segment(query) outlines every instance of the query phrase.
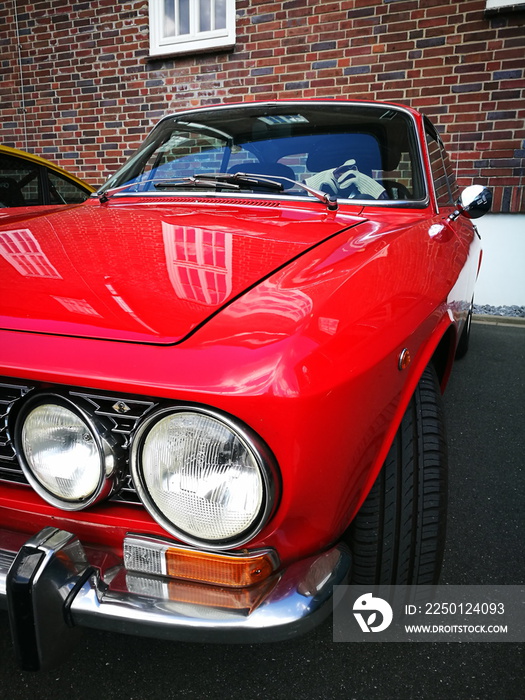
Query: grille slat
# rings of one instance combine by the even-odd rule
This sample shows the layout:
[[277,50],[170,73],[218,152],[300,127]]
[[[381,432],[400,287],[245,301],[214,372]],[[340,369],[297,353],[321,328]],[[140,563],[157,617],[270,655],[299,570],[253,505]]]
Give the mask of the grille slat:
[[29,485],[17,457],[9,430],[10,415],[15,413],[26,396],[42,390],[63,395],[92,414],[97,416],[105,422],[125,456],[125,468],[121,486],[116,494],[112,495],[111,500],[128,503],[140,503],[129,472],[129,446],[132,434],[143,417],[159,404],[156,400],[124,394],[120,395],[97,393],[88,390],[84,392],[63,387],[23,383],[12,380],[0,379],[0,481]]

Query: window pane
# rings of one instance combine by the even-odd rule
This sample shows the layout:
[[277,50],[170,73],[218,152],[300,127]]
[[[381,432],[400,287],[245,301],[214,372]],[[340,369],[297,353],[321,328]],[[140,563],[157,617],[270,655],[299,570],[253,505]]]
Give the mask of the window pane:
[[38,178],[39,166],[24,159],[5,155],[0,156],[0,206],[6,207],[39,205],[43,204]]
[[199,31],[203,32],[211,30],[211,0],[200,0],[199,5],[200,10],[200,14]]
[[427,140],[430,159],[432,172],[438,205],[443,206],[451,205],[452,200],[441,152],[440,146],[432,137],[427,134]]
[[65,204],[80,203],[84,201],[88,198],[89,194],[77,185],[63,177],[59,174],[52,171],[47,171],[48,175],[51,204]]
[[39,205],[45,204],[41,187],[40,179],[36,170],[34,170],[26,176],[20,184],[20,190],[24,198],[24,203],[26,206]]
[[443,151],[443,158],[445,166],[445,170],[454,203],[458,199],[459,193],[455,174],[452,166],[450,162],[449,157],[446,151]]
[[176,33],[175,10],[174,0],[164,0],[164,11],[163,34],[164,37],[174,36]]
[[222,29],[226,28],[226,0],[215,0],[215,29]]
[[190,33],[190,13],[189,0],[179,0],[179,34],[183,35]]

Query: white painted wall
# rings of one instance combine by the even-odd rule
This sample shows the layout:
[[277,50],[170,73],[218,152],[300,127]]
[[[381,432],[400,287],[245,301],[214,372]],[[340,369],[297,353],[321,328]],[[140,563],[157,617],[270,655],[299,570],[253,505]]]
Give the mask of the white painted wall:
[[483,255],[483,260],[475,291],[475,303],[479,305],[504,306],[525,306],[525,214],[488,214],[475,222],[482,239]]

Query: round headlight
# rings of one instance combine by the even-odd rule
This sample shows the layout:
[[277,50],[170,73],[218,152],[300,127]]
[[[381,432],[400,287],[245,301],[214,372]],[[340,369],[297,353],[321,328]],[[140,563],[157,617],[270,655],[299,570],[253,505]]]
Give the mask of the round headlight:
[[270,509],[272,485],[265,462],[255,444],[244,432],[221,416],[192,409],[160,413],[149,420],[136,435],[132,455],[132,472],[136,487],[145,505],[156,520],[168,531],[191,544],[205,544],[213,549],[245,543],[260,529]]
[[22,468],[29,482],[42,497],[53,505],[66,510],[79,510],[106,496],[111,489],[107,479],[114,472],[115,462],[114,457],[87,416],[83,415],[76,407],[60,400],[55,403],[51,400],[31,404],[19,418],[17,425],[17,443],[22,456]]

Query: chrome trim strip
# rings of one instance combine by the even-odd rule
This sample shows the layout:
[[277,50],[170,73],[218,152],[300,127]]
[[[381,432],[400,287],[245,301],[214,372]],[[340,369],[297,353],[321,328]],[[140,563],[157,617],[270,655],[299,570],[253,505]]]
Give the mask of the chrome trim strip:
[[[194,190],[190,190],[166,193],[141,192],[129,192],[119,195],[113,202],[123,202],[127,199],[149,199],[153,201],[171,199],[177,199],[186,200],[190,198],[198,200],[199,205],[211,204],[215,206],[220,205],[232,207],[232,203],[225,200],[229,199],[233,200],[244,199],[246,206],[251,206],[252,201],[267,201],[269,206],[277,201],[290,207],[294,204],[316,204],[320,201],[312,197],[296,195],[287,195],[277,194],[271,195],[252,193],[221,193],[201,191],[197,194]],[[338,198],[337,203],[342,206],[355,207],[366,207],[377,206],[385,208],[406,209],[420,209],[428,207],[429,199],[428,193],[423,200],[388,200],[350,199]],[[424,179],[427,183],[426,173],[422,168]],[[202,199],[209,199],[209,202],[203,202]],[[223,201],[215,202],[214,199]]]
[[7,609],[6,588],[6,580],[7,574],[16,556],[16,552],[0,551],[0,608]]
[[267,100],[239,103],[227,103],[197,107],[192,109],[186,109],[163,116],[158,123],[188,114],[196,114],[204,112],[229,110],[236,109],[242,110],[259,108],[262,109],[270,107],[306,107],[314,105],[327,106],[331,107],[338,106],[375,107],[379,109],[383,107],[410,115],[414,115],[411,109],[402,105],[385,101],[363,100],[346,100],[342,99],[330,100],[291,100]]

